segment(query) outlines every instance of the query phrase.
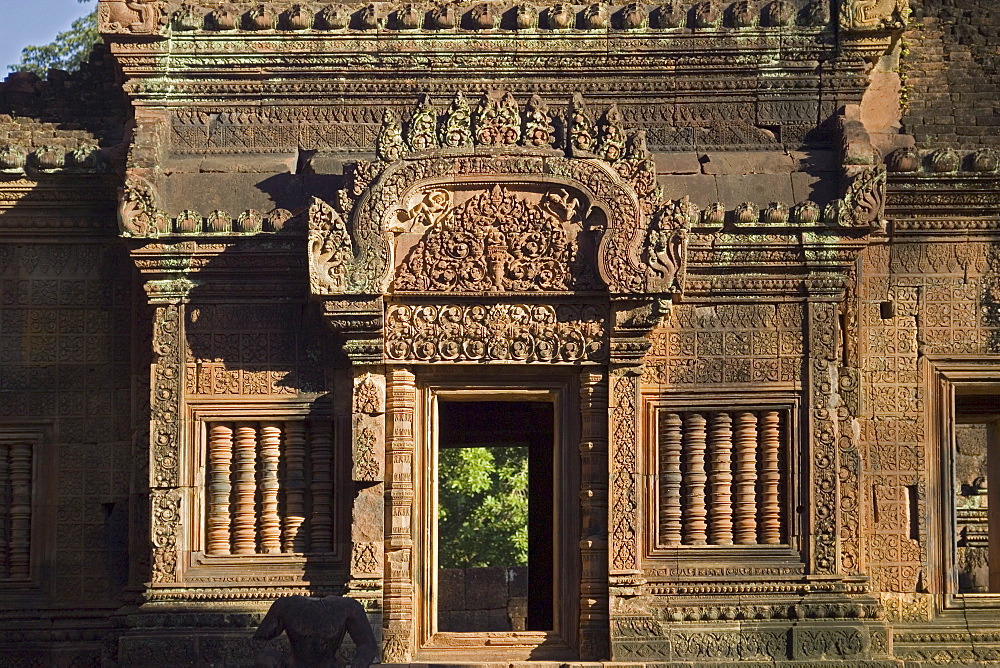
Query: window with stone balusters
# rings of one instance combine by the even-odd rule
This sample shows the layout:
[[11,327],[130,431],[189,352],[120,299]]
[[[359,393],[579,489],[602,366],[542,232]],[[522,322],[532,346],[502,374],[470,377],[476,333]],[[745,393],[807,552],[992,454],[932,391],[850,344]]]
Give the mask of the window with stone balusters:
[[662,406],[656,413],[658,485],[658,507],[657,546],[663,548],[695,546],[778,546],[787,544],[788,439],[791,410],[787,407],[744,407],[683,410]]
[[37,431],[0,430],[0,583],[15,583],[29,581],[32,575],[32,562],[33,525],[37,524],[33,498],[37,490],[36,459],[39,453],[41,436]]
[[335,542],[334,482],[337,467],[334,456],[333,426],[329,420],[288,419],[268,421],[235,421],[211,420],[206,422],[205,532],[204,551],[207,556],[272,555],[332,552]]

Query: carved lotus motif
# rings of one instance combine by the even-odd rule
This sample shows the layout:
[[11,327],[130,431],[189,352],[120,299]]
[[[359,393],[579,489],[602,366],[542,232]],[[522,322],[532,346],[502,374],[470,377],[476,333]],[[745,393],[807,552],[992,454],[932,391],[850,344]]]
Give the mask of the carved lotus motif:
[[913,172],[918,170],[920,166],[920,157],[916,149],[905,147],[894,150],[888,157],[886,161],[889,170],[895,172]]
[[749,225],[757,222],[759,213],[756,204],[749,202],[743,202],[734,209],[734,221],[739,225]]
[[96,171],[100,164],[100,153],[98,147],[91,145],[81,146],[69,153],[70,165],[74,169],[86,171]]
[[176,230],[180,233],[196,233],[200,231],[203,219],[201,215],[194,211],[190,210],[184,210],[178,214],[175,223]]
[[729,13],[730,22],[733,27],[741,28],[756,25],[758,18],[758,12],[755,1],[750,0],[740,0],[730,6]]
[[24,150],[17,146],[7,145],[0,148],[0,170],[9,171],[20,171],[25,167],[27,160],[27,156]]
[[209,232],[221,233],[226,232],[230,232],[232,228],[232,218],[227,212],[220,210],[214,210],[206,217],[206,230]]
[[559,3],[554,5],[547,10],[547,25],[550,29],[557,30],[562,30],[571,28],[575,17],[572,5]]
[[529,29],[533,29],[538,27],[538,10],[535,6],[528,4],[522,4],[515,8],[515,27],[520,30]]
[[806,200],[797,204],[793,207],[792,214],[793,220],[798,223],[804,225],[811,225],[818,222],[821,214],[820,207],[813,201]]
[[693,16],[696,27],[701,28],[710,28],[718,26],[722,18],[722,8],[717,0],[704,0],[693,7]]
[[173,30],[180,31],[187,31],[198,30],[203,26],[204,18],[193,6],[185,3],[171,16],[171,23]]
[[601,3],[590,4],[584,11],[583,16],[583,22],[585,27],[591,29],[604,29],[608,27],[609,19],[609,14],[607,5]]
[[237,14],[235,9],[230,5],[226,4],[219,7],[208,14],[205,20],[206,29],[222,31],[235,29],[237,24]]
[[765,224],[777,226],[785,225],[788,221],[789,215],[789,209],[784,203],[778,202],[772,202],[764,209],[763,220]]
[[38,169],[47,170],[59,169],[65,166],[65,152],[60,147],[46,146],[42,146],[34,151],[32,155],[34,164]]
[[831,17],[829,0],[813,0],[803,10],[804,21],[807,25],[816,27],[825,26],[830,23]]
[[290,30],[301,30],[310,28],[313,23],[313,13],[311,9],[300,4],[294,4],[282,14],[281,22],[284,27]]
[[263,218],[260,212],[253,209],[249,209],[240,214],[235,223],[235,231],[246,233],[259,233],[262,229]]
[[1000,162],[1000,157],[996,151],[992,149],[980,149],[971,155],[971,165],[972,171],[979,172],[992,172],[996,171]]
[[702,223],[707,227],[719,228],[724,225],[726,217],[726,210],[724,205],[720,202],[715,202],[706,207],[702,214]]
[[402,7],[393,13],[393,23],[396,28],[406,30],[411,30],[418,29],[421,25],[422,19],[421,12],[412,4],[407,4]]
[[327,5],[317,14],[316,23],[317,28],[324,30],[336,30],[346,28],[350,20],[350,11],[344,5]]
[[796,7],[786,0],[774,0],[765,8],[765,17],[767,25],[779,27],[791,25],[795,21]]
[[269,30],[275,28],[275,15],[273,10],[265,4],[261,4],[250,9],[246,14],[244,23],[247,29],[252,30]]
[[929,157],[929,165],[934,172],[943,173],[957,172],[961,165],[961,158],[957,152],[948,148],[935,150]]
[[621,25],[623,29],[628,30],[639,29],[645,27],[647,23],[647,12],[642,4],[632,3],[625,6],[621,11]]
[[685,25],[687,16],[687,7],[677,0],[660,5],[653,13],[653,19],[655,27],[663,29],[677,28]]
[[362,29],[370,30],[378,28],[378,18],[377,9],[374,4],[369,4],[358,12],[358,26]]
[[291,212],[286,209],[281,208],[277,208],[268,213],[266,219],[267,225],[267,229],[274,232],[280,232],[286,225],[293,216]]
[[440,5],[432,9],[430,13],[430,21],[433,26],[440,29],[447,29],[454,28],[458,22],[458,18],[457,11],[454,5],[447,4],[445,5]]
[[469,14],[470,21],[473,27],[477,29],[491,29],[495,26],[496,18],[493,12],[491,4],[483,3],[473,7]]

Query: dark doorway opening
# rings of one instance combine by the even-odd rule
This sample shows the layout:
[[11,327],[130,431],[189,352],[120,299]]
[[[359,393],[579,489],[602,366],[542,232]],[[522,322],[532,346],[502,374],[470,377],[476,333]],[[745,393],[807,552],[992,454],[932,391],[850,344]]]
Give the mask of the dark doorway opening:
[[550,402],[508,401],[438,401],[438,631],[553,631],[554,507],[554,405]]

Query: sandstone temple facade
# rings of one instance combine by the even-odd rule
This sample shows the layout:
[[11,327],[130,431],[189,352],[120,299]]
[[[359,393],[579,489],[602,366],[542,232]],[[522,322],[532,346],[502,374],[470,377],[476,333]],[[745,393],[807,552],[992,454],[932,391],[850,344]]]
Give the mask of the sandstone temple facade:
[[[639,665],[968,666],[1000,662],[1000,111],[1000,15],[989,0],[664,0],[663,4],[528,2],[328,3],[99,0],[100,47],[79,71],[10,75],[0,87],[0,664],[15,666],[254,665],[253,630],[274,598],[294,594],[352,596],[368,610],[386,663]],[[532,444],[527,597],[459,629],[454,587],[471,588],[471,575],[438,572],[437,460],[440,449],[488,434],[509,409],[507,426]]]

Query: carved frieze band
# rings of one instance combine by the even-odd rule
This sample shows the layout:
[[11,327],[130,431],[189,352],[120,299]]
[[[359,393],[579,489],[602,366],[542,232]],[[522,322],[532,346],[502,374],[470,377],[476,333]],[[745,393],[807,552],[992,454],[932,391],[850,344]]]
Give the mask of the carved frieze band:
[[603,307],[595,305],[497,304],[406,305],[393,304],[386,308],[385,358],[393,362],[409,361],[418,362],[446,361],[465,362],[519,362],[561,363],[600,362],[608,358],[605,334],[607,314]]

